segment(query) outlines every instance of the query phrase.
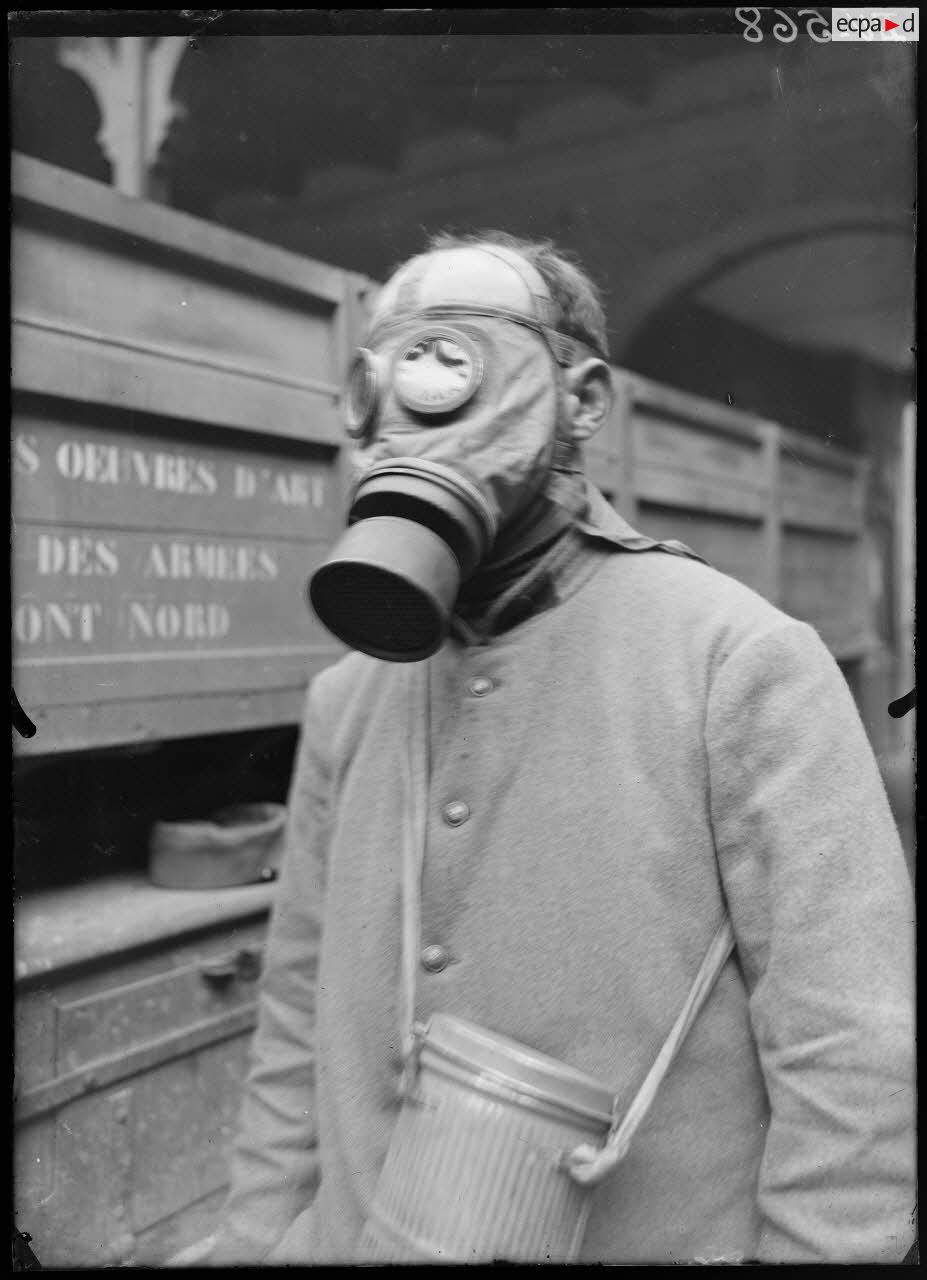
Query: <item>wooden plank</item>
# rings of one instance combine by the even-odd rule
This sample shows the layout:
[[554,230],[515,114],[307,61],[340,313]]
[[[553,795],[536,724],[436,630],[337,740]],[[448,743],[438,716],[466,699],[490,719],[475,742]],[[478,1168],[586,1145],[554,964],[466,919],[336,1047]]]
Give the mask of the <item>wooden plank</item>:
[[243,1033],[218,1045],[202,1047],[195,1054],[160,1067],[141,1078],[135,1083],[135,1123],[132,1135],[135,1174],[128,1206],[133,1232],[143,1231],[224,1185],[228,1181],[230,1148],[240,1103],[241,1085],[247,1070],[250,1033]]
[[859,455],[832,444],[828,441],[823,441],[783,426],[778,426],[782,448],[786,454],[799,458],[821,463],[825,467],[831,470],[841,470],[849,472],[857,472],[863,460]]
[[[16,596],[13,614],[14,671],[21,704],[48,706],[93,701],[121,701],[134,696],[174,696],[186,691],[256,690],[275,684],[290,683],[312,655],[332,654],[332,640],[305,602],[307,577],[326,554],[325,544],[266,539],[262,542],[90,529],[66,535],[58,527],[27,524],[17,530],[14,561]],[[95,575],[42,574],[42,558],[75,548],[82,558],[71,563],[99,566]]]
[[101,713],[111,706],[115,715],[120,704],[146,705],[156,713],[159,698],[176,705],[180,697],[203,700],[225,694],[254,701],[279,690],[297,694],[296,715],[301,701],[301,692],[314,672],[338,656],[332,646],[320,645],[251,646],[239,651],[223,648],[193,652],[184,649],[172,654],[139,645],[135,655],[90,655],[70,661],[52,660],[46,665],[28,666],[26,659],[14,666],[14,679],[20,703],[37,725],[45,712],[42,723],[59,728],[58,721],[69,709],[90,706],[88,700],[95,691],[94,708]]
[[18,1129],[13,1147],[13,1206],[15,1228],[32,1236],[31,1246],[43,1268],[48,1261],[46,1243],[55,1239],[55,1224],[59,1209],[54,1193],[55,1149],[55,1125],[53,1117],[47,1117]]
[[199,735],[208,732],[231,732],[273,726],[298,725],[301,719],[307,681],[338,655],[317,655],[307,662],[303,679],[291,686],[273,687],[263,690],[227,694],[187,695],[183,697],[138,698],[131,701],[104,704],[49,707],[30,705],[28,713],[38,729],[33,738],[16,738],[14,748],[16,755],[27,760],[55,751],[79,750],[87,746],[104,747],[142,742],[152,742]]
[[78,999],[99,992],[103,964],[116,965],[122,982],[135,982],[208,956],[218,930],[236,946],[251,945],[261,934],[276,892],[276,885],[264,883],[211,890],[166,889],[153,885],[143,873],[125,873],[62,888],[39,891],[16,905],[16,981],[18,994],[39,986],[46,990],[53,979],[60,998]]
[[229,1039],[253,1028],[256,1020],[256,1003],[251,1002],[229,1012],[211,1017],[173,1034],[138,1046],[128,1052],[96,1060],[88,1066],[22,1092],[16,1101],[15,1114],[18,1123],[31,1120],[112,1085],[151,1070],[156,1066],[176,1058],[185,1057],[205,1045]]
[[766,505],[763,495],[733,486],[726,487],[718,481],[691,472],[673,471],[636,462],[634,474],[634,485],[637,502],[713,513],[723,516],[745,519],[762,520]]
[[900,682],[905,689],[914,685],[915,677],[914,656],[915,586],[916,560],[916,488],[917,470],[916,447],[916,405],[909,401],[903,409],[897,476],[897,493],[899,497],[894,520],[894,567],[897,586],[895,598],[895,624],[899,664]]
[[636,406],[631,425],[635,492],[639,501],[714,511],[742,517],[760,519],[766,513],[767,493],[762,454],[753,437],[743,440],[686,425],[664,417],[640,416]]
[[763,465],[762,444],[752,437],[745,440],[718,433],[705,427],[697,428],[663,414],[641,413],[636,405],[633,416],[634,451],[637,464],[663,467],[680,473],[717,478],[726,484],[732,483],[749,490],[763,492],[766,484]]
[[[204,957],[195,963],[131,983],[125,983],[76,1000],[58,999],[56,1071],[58,1075],[67,1074],[110,1054],[127,1052],[144,1042],[254,1002],[257,970],[252,978],[235,977],[219,986],[204,978],[204,967],[223,961],[243,948],[237,945],[233,949],[225,939],[219,939],[204,949]],[[263,947],[252,945],[247,952],[260,958]]]
[[617,471],[617,489],[616,494],[618,509],[632,524],[636,521],[638,510],[638,500],[635,485],[635,471],[633,417],[633,387],[627,375],[613,378],[616,392],[616,412],[613,418],[614,437],[618,460]]
[[892,654],[880,644],[867,657],[865,668],[857,673],[852,687],[862,721],[877,757],[894,752],[897,748],[897,720],[887,715],[887,708],[897,695],[896,678],[896,662]]
[[642,504],[636,518],[636,526],[641,532],[660,539],[676,538],[684,542],[721,572],[727,573],[762,593],[766,585],[763,556],[763,525],[717,518],[706,512],[676,510]]
[[198,1088],[205,1101],[210,1131],[214,1135],[210,1150],[205,1149],[200,1152],[200,1186],[214,1188],[222,1185],[229,1176],[228,1151],[237,1132],[237,1123],[241,1100],[241,1088],[248,1070],[251,1039],[250,1032],[231,1041],[205,1046],[197,1055],[196,1068]]
[[[186,1249],[205,1241],[217,1227],[221,1210],[227,1195],[227,1182],[214,1191],[145,1228],[136,1228],[136,1239],[133,1265],[143,1267],[163,1267],[175,1255]],[[192,1261],[187,1266],[198,1265]]]
[[604,492],[615,492],[616,488],[614,477],[614,465],[606,450],[595,444],[591,444],[586,447],[585,454],[585,473],[591,483]]
[[47,991],[36,991],[26,994],[17,1002],[14,1013],[14,1076],[17,1090],[53,1079],[55,1069],[56,1009],[51,997]]
[[312,298],[236,288],[233,281],[207,274],[208,260],[199,258],[193,268],[178,270],[178,264],[146,256],[137,241],[125,255],[110,241],[65,238],[27,224],[14,226],[11,254],[12,310],[14,319],[29,327],[45,327],[92,338],[138,344],[182,358],[241,363],[248,371],[330,382],[332,373],[332,303]]
[[[345,385],[349,368],[357,347],[363,343],[369,321],[370,307],[378,289],[369,279],[356,273],[345,273],[343,298],[335,324],[336,373],[340,390]],[[332,468],[340,495],[338,533],[344,527],[353,479],[353,462],[350,448],[341,447],[333,461]],[[340,393],[337,406],[339,438],[342,446],[345,441]]]
[[817,461],[798,457],[784,450],[780,459],[781,493],[781,519],[788,526],[852,534],[860,530],[863,518],[861,495],[856,470],[822,465]]
[[631,523],[636,522],[637,500],[633,482],[634,468],[631,419],[632,407],[629,380],[625,372],[612,368],[612,383],[614,394],[613,410],[603,431],[604,439],[594,460],[595,472],[588,474],[610,503]]
[[813,625],[836,656],[845,657],[865,651],[871,639],[872,625],[869,614],[862,553],[858,539],[787,529],[783,533],[782,552],[783,610]]
[[613,410],[599,432],[590,439],[584,450],[586,475],[604,493],[610,494],[625,516],[629,518],[627,509],[628,487],[625,482],[624,453],[629,405],[626,379],[620,371],[612,369],[612,382],[614,397]]
[[167,339],[153,339],[142,336],[126,336],[69,320],[53,319],[19,313],[13,317],[18,342],[42,342],[43,336],[62,337],[71,345],[88,344],[88,349],[97,346],[160,359],[178,365],[190,365],[217,373],[332,396],[339,394],[340,385],[324,377],[311,377],[302,372],[291,372],[287,367],[277,371],[270,363],[256,363],[253,351],[240,356],[219,346],[217,350],[205,349],[194,343],[179,342],[177,333],[173,331]]
[[[859,542],[862,528],[864,489],[860,459],[750,415],[728,412],[725,407],[631,376],[634,405],[634,487],[641,505],[636,522],[643,532],[681,538],[715,564],[818,628],[835,655],[854,656],[872,644]],[[815,531],[840,537],[814,538]],[[761,526],[743,523],[743,518],[762,522]],[[728,437],[720,444],[718,430]]]
[[341,445],[345,433],[336,409],[336,388],[318,390],[270,378],[259,379],[195,362],[181,362],[150,351],[133,350],[107,342],[84,339],[78,335],[19,325],[14,332],[12,386],[17,390],[58,397],[84,404],[112,405],[121,409],[175,418],[182,421],[273,433],[277,436],[335,446]]
[[129,1139],[132,1101],[131,1090],[122,1089],[105,1096],[96,1096],[77,1100],[55,1127],[54,1181],[45,1229],[35,1234],[34,1247],[44,1269],[66,1269],[117,1265],[131,1255],[134,1243],[125,1211],[132,1175],[132,1157]]
[[[861,620],[854,628],[828,627],[826,623],[817,629],[835,660],[840,663],[847,663],[866,658],[877,650],[879,645],[878,638],[867,621]],[[878,735],[874,734],[872,738],[873,749],[878,751]]]
[[14,409],[12,509],[15,521],[54,519],[55,524],[180,531],[214,531],[257,538],[275,535],[306,540],[334,538],[343,523],[341,495],[333,476],[333,454],[306,441],[280,443],[271,437],[237,438],[235,433],[208,433],[205,441],[188,430],[168,432],[160,418],[143,430],[136,415],[118,415],[117,422],[84,421],[54,401],[40,411],[34,404]]
[[14,152],[11,161],[11,189],[19,217],[32,218],[30,204],[59,212],[66,217],[90,223],[109,232],[114,243],[121,237],[155,246],[183,262],[188,256],[202,259],[240,275],[249,276],[335,304],[341,296],[341,272],[335,268],[169,208],[162,205],[123,197],[107,184],[96,182],[64,169]]
[[746,444],[752,442],[758,446],[762,443],[762,427],[766,420],[697,395],[672,388],[629,371],[621,371],[628,381],[635,410],[643,414],[661,416],[709,429],[715,433],[727,435]]
[[782,595],[782,567],[781,546],[782,532],[780,456],[781,448],[781,433],[777,426],[771,424],[763,427],[764,441],[764,464],[766,471],[766,485],[769,498],[764,520],[763,543],[764,567],[764,593],[771,602],[778,603]]
[[[23,747],[34,752],[76,745],[143,738],[165,729],[165,718],[196,731],[192,711],[229,714],[228,728],[269,722],[270,709],[254,702],[263,691],[280,689],[286,697],[273,699],[273,713],[291,703],[285,721],[296,719],[307,676],[342,652],[309,610],[305,595],[307,579],[341,526],[343,500],[333,457],[304,442],[297,444],[212,431],[204,440],[168,430],[161,419],[140,421],[128,415],[107,415],[102,426],[62,404],[27,400],[14,417],[14,609],[15,689],[40,732]],[[62,718],[50,709],[84,706],[87,713]],[[100,723],[100,707],[119,707],[107,725]],[[204,703],[208,696],[242,694],[239,700]],[[138,701],[128,726],[125,706]],[[217,722],[210,717],[199,726],[201,732]],[[238,439],[246,448],[221,447]]]

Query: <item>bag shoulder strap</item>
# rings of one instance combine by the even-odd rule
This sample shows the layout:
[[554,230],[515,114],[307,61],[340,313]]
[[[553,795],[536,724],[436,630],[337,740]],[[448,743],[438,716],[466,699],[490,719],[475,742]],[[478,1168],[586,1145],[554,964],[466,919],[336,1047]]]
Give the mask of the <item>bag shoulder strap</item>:
[[425,793],[428,775],[429,685],[428,662],[408,663],[406,685],[408,719],[405,749],[402,753],[403,789],[403,824],[401,860],[401,937],[399,1018],[400,1049],[403,1068],[399,1089],[401,1097],[409,1090],[415,1076],[417,1051],[414,1017],[416,989],[416,973],[421,927],[421,886],[426,828]]
[[730,919],[726,914],[707,951],[688,996],[668,1036],[635,1097],[622,1117],[616,1115],[604,1147],[583,1144],[565,1153],[561,1159],[561,1165],[576,1181],[584,1185],[596,1184],[609,1174],[627,1154],[636,1131],[646,1116],[659,1088],[687,1034],[708,997],[716,980],[733,949],[734,939]]

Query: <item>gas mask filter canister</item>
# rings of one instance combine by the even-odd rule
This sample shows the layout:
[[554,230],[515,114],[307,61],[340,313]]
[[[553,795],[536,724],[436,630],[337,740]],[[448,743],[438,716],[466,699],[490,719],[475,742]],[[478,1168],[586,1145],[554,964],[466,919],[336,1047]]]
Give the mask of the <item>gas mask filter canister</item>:
[[358,486],[350,517],[351,522],[334,551],[312,577],[309,590],[312,606],[327,628],[347,645],[376,657],[394,661],[417,661],[428,657],[441,646],[461,582],[475,568],[489,543],[489,528],[477,493],[462,496],[457,480],[435,464],[411,466],[401,461],[382,467]]
[[592,352],[550,328],[553,305],[543,279],[528,262],[509,250],[467,247],[436,251],[411,260],[383,287],[366,345],[354,355],[342,404],[348,435],[355,441],[357,470],[346,530],[309,582],[310,604],[327,629],[352,648],[388,661],[415,662],[431,656],[443,642],[461,585],[490,554],[498,531],[543,487],[554,451],[560,400],[557,366]]

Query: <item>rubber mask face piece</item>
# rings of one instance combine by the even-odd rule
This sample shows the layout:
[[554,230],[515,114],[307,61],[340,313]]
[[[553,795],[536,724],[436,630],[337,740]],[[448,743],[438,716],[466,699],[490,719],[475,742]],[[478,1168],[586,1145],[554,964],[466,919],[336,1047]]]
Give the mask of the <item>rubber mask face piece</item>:
[[378,396],[372,433],[352,457],[359,477],[392,459],[415,459],[450,469],[479,492],[489,515],[491,537],[528,506],[545,483],[554,450],[560,403],[558,369],[541,335],[508,320],[480,318],[471,322],[462,317],[440,324],[412,320],[393,327],[370,348],[377,362],[382,388]]
[[494,315],[468,315],[461,304],[452,315],[433,317],[421,310],[382,317],[352,366],[345,398],[346,424],[354,442],[354,483],[348,530],[310,582],[310,602],[323,623],[344,642],[371,655],[395,661],[415,661],[429,656],[441,645],[460,585],[490,553],[497,533],[529,506],[548,481],[562,402],[557,362],[542,334],[526,324]]

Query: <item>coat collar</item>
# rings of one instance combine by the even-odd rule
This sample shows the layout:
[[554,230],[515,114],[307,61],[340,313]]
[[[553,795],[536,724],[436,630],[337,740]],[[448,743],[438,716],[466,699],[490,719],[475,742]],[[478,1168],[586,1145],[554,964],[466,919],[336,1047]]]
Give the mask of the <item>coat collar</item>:
[[585,517],[576,521],[576,526],[588,539],[600,543],[609,543],[622,550],[635,552],[657,550],[698,560],[703,563],[708,562],[685,544],[675,539],[659,540],[651,538],[636,531],[611,505],[600,491],[587,481],[588,508]]
[[658,540],[639,533],[614,509],[597,488],[586,481],[587,506],[585,515],[574,522],[546,553],[537,560],[520,580],[510,586],[478,617],[452,615],[451,632],[465,644],[486,644],[493,637],[560,603],[579,589],[598,568],[602,557],[594,553],[609,550],[631,552],[659,551],[707,562],[685,544],[676,540]]

